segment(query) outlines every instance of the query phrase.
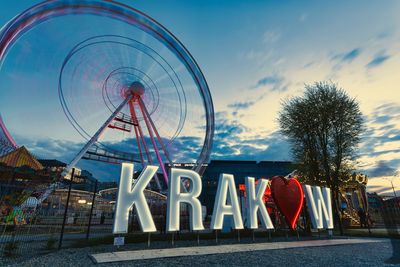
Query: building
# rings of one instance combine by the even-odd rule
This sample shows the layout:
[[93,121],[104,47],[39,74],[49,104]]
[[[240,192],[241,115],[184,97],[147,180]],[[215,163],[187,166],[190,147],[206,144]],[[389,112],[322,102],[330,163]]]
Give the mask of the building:
[[234,175],[236,185],[238,189],[240,184],[244,184],[246,176],[254,177],[256,180],[262,178],[269,178],[275,176],[286,176],[295,170],[295,166],[291,162],[285,161],[259,161],[227,160],[212,160],[206,168],[202,177],[203,187],[201,198],[202,204],[206,206],[208,216],[212,212],[220,174],[224,173]]
[[36,171],[44,169],[43,165],[29,152],[25,146],[22,146],[0,157],[0,163],[2,163],[7,166],[14,168],[18,168],[21,167],[26,166]]
[[105,189],[114,188],[118,187],[118,186],[117,182],[111,181],[105,181],[103,182],[99,182],[98,185],[98,191],[105,190]]
[[[62,222],[68,195],[68,189],[56,189],[42,204],[38,215],[41,224],[61,224]],[[87,224],[92,205],[93,197],[93,192],[72,189],[71,191],[68,208],[67,220],[67,224]],[[93,206],[92,221],[93,224],[112,224],[114,202],[104,199],[100,194],[96,193],[95,196],[95,205]]]
[[46,170],[54,172],[59,172],[61,173],[67,165],[67,164],[58,160],[52,159],[39,159],[39,161]]
[[[91,192],[95,191],[96,183],[97,180],[90,172],[86,170],[82,170],[79,174],[75,175],[74,176],[72,187],[73,189]],[[96,189],[97,192],[99,190],[97,189]]]
[[[48,175],[53,176],[54,179],[59,180],[64,180],[62,179],[71,180],[72,171],[71,169],[64,177],[61,177],[61,174],[67,166],[67,164],[58,160],[54,159],[42,159],[38,161],[43,165],[45,170],[48,174]],[[78,168],[74,167],[74,176],[80,176],[82,170]]]

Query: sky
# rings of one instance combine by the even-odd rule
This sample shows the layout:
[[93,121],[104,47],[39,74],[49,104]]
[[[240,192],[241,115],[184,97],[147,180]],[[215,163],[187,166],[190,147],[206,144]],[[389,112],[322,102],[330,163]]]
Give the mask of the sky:
[[[400,167],[400,77],[397,73],[400,68],[400,34],[399,1],[250,1],[125,1],[123,2],[151,16],[172,32],[186,47],[197,61],[209,85],[214,105],[216,129],[211,159],[278,160],[291,160],[290,147],[278,131],[277,116],[283,100],[304,93],[304,84],[311,84],[316,81],[334,81],[359,102],[367,127],[360,144],[357,170],[369,175],[369,191],[392,195],[391,180],[400,195],[400,177],[394,176]],[[77,20],[77,16],[71,16],[63,21],[48,22],[25,35],[8,54],[0,73],[2,80],[0,97],[0,111],[11,133],[19,144],[25,144],[35,155],[48,158],[52,157],[67,161],[83,144],[72,127],[63,127],[67,122],[62,116],[59,101],[52,99],[54,92],[47,88],[53,88],[59,60],[71,46],[90,32],[105,33],[117,31],[135,37],[135,33],[125,26],[102,22],[100,29],[95,19]],[[4,24],[18,13],[39,2],[3,0],[0,9],[0,25]],[[118,176],[118,167],[82,161],[79,166],[90,170],[101,180],[116,180]]]

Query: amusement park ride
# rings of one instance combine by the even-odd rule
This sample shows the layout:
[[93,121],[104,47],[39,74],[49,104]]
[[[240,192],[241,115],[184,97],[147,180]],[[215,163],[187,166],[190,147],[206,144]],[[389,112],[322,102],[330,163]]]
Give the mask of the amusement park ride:
[[[67,15],[91,15],[116,21],[148,36],[149,42],[128,37],[118,33],[94,35],[74,45],[66,56],[60,69],[58,81],[58,94],[62,109],[68,120],[86,143],[63,171],[64,177],[82,159],[94,160],[111,163],[132,162],[139,163],[143,168],[149,165],[158,165],[162,173],[157,173],[154,178],[159,191],[163,190],[161,183],[168,185],[168,174],[164,166],[164,162],[172,164],[179,159],[175,155],[187,148],[181,143],[181,139],[189,136],[185,129],[199,129],[196,136],[200,149],[191,160],[197,163],[194,168],[197,172],[202,164],[208,160],[212,144],[214,129],[214,119],[213,104],[207,83],[195,60],[179,40],[161,24],[145,14],[129,6],[115,1],[105,0],[83,1],[45,1],[30,8],[15,17],[0,30],[0,66],[4,63],[10,48],[27,32],[46,21]],[[109,143],[101,140],[106,131],[109,136],[117,131],[125,138],[111,138]],[[85,88],[88,79],[96,85],[89,90]],[[82,62],[88,62],[86,68],[81,67]],[[103,115],[92,119],[98,112]],[[179,62],[179,67],[171,66]],[[132,65],[132,58],[137,58]],[[73,103],[79,100],[80,104]]]

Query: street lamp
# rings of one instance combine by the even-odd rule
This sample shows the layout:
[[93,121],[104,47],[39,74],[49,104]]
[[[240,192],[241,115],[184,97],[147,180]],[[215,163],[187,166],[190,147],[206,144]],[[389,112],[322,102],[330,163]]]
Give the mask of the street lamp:
[[[394,210],[397,211],[399,206],[399,202],[398,202],[396,193],[393,183],[392,179],[390,179],[386,177],[383,179],[385,179],[389,181],[390,181],[392,188],[394,196]],[[398,177],[399,174],[396,170],[395,177]]]
[[[388,180],[391,184],[393,192],[395,199],[397,199],[396,191],[395,190],[392,179],[387,178],[389,177],[385,177],[382,179]],[[399,175],[398,174],[397,171],[395,176]]]

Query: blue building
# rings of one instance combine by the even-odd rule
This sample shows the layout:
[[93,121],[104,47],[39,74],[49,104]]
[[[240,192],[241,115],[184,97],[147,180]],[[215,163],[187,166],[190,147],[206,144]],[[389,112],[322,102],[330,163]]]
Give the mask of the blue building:
[[[245,177],[250,176],[255,178],[256,180],[262,178],[268,178],[279,175],[285,176],[291,173],[295,170],[295,166],[292,162],[286,161],[260,161],[228,160],[211,160],[209,164],[204,164],[200,170],[200,174],[202,175],[203,187],[202,194],[200,198],[202,205],[206,206],[208,216],[212,212],[218,184],[218,180],[221,173],[231,174],[234,175],[236,186],[239,187],[239,184],[245,184]],[[185,168],[192,169],[194,165],[191,163],[180,163],[175,165],[172,167],[181,168]],[[166,164],[167,170],[172,166]]]

